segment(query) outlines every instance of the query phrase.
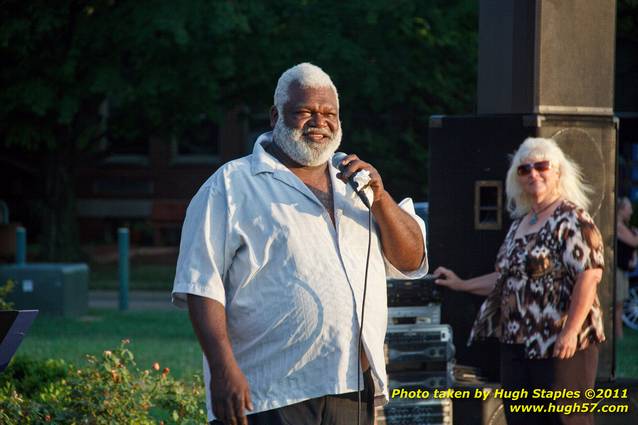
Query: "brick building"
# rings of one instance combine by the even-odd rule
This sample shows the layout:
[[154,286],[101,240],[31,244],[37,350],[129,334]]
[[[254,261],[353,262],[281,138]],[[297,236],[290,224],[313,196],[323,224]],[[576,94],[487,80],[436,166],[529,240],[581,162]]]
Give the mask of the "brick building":
[[[130,227],[132,244],[147,246],[174,246],[179,243],[180,229],[188,203],[201,184],[223,163],[250,153],[256,136],[269,127],[267,115],[250,115],[243,109],[237,108],[227,113],[221,126],[206,122],[186,132],[179,138],[175,137],[167,139],[154,138],[127,144],[111,141],[105,142],[109,155],[104,159],[77,166],[75,174],[77,217],[81,242],[85,244],[107,244],[115,241],[117,228],[121,226]],[[9,151],[5,151],[0,166],[0,199],[6,202],[11,212],[11,221],[23,223],[29,230],[29,241],[37,239],[38,225],[32,210],[35,204],[31,202],[39,196],[33,190],[33,173],[27,173],[18,166],[12,164]]]

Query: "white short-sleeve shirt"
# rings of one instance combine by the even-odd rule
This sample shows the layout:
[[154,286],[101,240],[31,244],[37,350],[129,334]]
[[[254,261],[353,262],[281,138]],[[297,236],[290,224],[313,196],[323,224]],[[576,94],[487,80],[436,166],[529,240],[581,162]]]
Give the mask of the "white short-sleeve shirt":
[[[186,293],[215,299],[225,306],[229,336],[236,359],[250,386],[254,413],[284,406],[320,396],[357,391],[357,340],[363,293],[368,237],[368,210],[347,185],[335,177],[338,171],[330,164],[333,192],[335,225],[322,204],[297,176],[263,149],[262,143],[270,142],[272,133],[266,133],[257,140],[252,155],[227,163],[205,182],[191,201],[184,222],[173,292],[173,302],[180,307],[186,306]],[[388,397],[383,347],[387,320],[386,278],[419,278],[427,273],[427,260],[415,271],[406,275],[398,271],[384,257],[373,220],[372,238],[363,337],[363,344],[373,372],[377,396]],[[415,213],[411,200],[406,199],[400,205],[412,215],[421,228],[425,247],[425,225]],[[209,421],[213,419],[209,390],[210,377],[207,362],[203,359]]]

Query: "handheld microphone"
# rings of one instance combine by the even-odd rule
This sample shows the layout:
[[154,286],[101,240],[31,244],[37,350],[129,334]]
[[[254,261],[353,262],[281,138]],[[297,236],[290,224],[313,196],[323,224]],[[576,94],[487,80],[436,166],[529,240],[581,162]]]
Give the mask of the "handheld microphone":
[[[362,338],[363,332],[363,326],[365,315],[365,309],[367,289],[369,264],[371,248],[372,222],[372,216],[370,203],[366,195],[363,190],[363,186],[359,191],[359,186],[355,178],[360,172],[356,172],[347,179],[350,185],[366,207],[368,208],[368,244],[365,269],[360,326],[358,332],[358,341],[357,370],[361,370],[361,358],[363,350]],[[362,390],[360,380],[361,373],[357,373],[357,425],[361,423],[361,398]],[[342,152],[336,152],[332,158],[332,165],[342,173],[346,170],[346,166],[340,163],[347,155]]]
[[[366,207],[369,209],[371,208],[370,203],[363,189],[359,190],[357,182],[354,179],[358,172],[351,175],[347,180],[350,185]],[[332,165],[336,168],[342,173],[346,170],[346,166],[340,162],[348,155],[342,152],[336,152],[332,158]]]

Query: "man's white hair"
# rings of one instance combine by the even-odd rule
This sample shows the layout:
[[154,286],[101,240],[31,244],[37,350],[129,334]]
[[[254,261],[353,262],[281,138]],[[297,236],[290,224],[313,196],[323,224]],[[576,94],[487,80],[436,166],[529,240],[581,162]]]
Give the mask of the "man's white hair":
[[282,113],[283,107],[289,98],[288,93],[291,83],[296,82],[303,87],[310,88],[321,88],[330,87],[334,92],[337,99],[337,107],[339,104],[338,92],[329,75],[319,67],[310,63],[301,63],[290,68],[282,74],[278,81],[274,95],[274,104],[280,114]]
[[568,158],[553,139],[539,138],[526,138],[512,157],[510,167],[507,173],[506,182],[507,208],[513,218],[521,217],[530,211],[532,204],[532,200],[525,192],[520,184],[517,174],[517,168],[525,160],[531,160],[536,161],[549,160],[554,168],[559,172],[558,188],[558,195],[572,202],[579,207],[587,210],[590,205],[589,195],[594,191],[584,180],[580,166],[573,159]]

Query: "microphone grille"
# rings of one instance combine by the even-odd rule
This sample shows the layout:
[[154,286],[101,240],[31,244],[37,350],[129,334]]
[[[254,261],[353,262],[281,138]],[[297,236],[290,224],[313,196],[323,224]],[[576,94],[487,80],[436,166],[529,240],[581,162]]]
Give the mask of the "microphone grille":
[[332,158],[332,166],[340,170],[342,166],[341,166],[340,162],[348,155],[342,152],[335,152]]

